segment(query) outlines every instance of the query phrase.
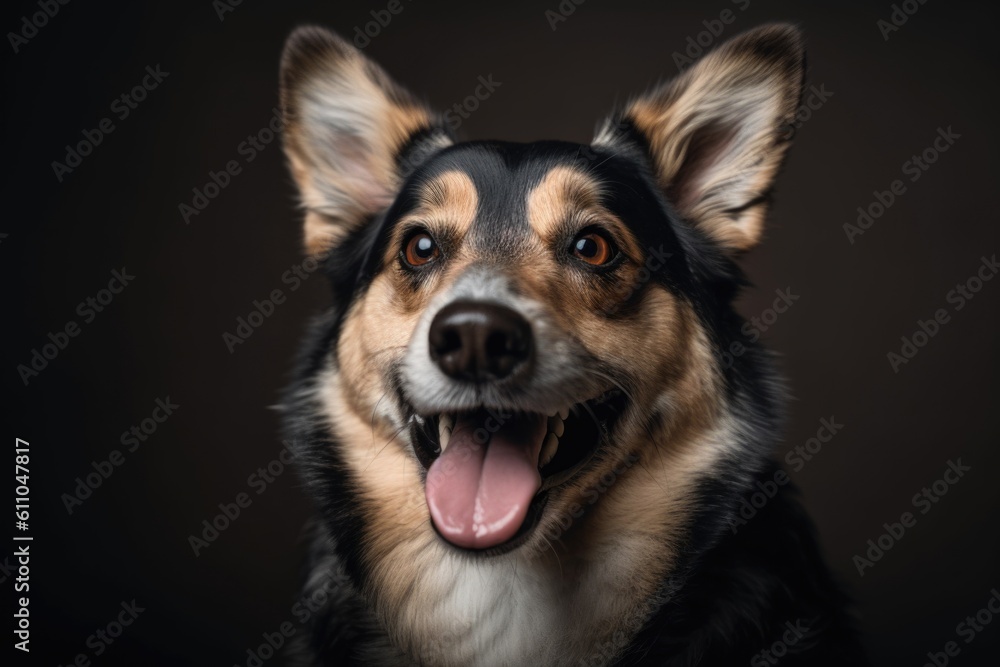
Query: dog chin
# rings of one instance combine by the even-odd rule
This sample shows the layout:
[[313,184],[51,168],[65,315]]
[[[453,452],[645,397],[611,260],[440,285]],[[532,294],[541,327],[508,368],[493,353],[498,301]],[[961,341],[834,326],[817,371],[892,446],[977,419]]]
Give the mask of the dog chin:
[[555,493],[590,467],[597,453],[608,446],[619,418],[629,406],[624,392],[615,389],[548,413],[489,407],[455,409],[450,406],[418,413],[404,400],[414,453],[425,469],[425,496],[434,530],[449,546],[480,556],[503,554],[528,543],[543,517],[550,494]]

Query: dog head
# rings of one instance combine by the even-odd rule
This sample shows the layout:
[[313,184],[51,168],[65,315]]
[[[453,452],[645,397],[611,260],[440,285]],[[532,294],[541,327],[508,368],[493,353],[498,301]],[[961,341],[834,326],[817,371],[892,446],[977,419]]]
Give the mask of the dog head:
[[770,190],[788,147],[803,80],[803,48],[798,30],[780,24],[751,31],[722,45],[677,78],[628,104],[605,121],[591,144],[456,142],[443,119],[398,85],[353,46],[321,28],[301,28],[288,40],[280,73],[286,152],[304,206],[306,252],[323,257],[339,304],[334,329],[325,340],[323,370],[314,383],[352,486],[367,501],[365,547],[387,551],[432,542],[472,557],[540,552],[548,539],[582,521],[589,491],[637,460],[650,466],[615,495],[653,483],[664,492],[654,507],[630,507],[635,530],[656,533],[689,510],[683,494],[718,462],[735,401],[734,371],[719,362],[719,352],[738,323],[730,305],[741,281],[732,259],[760,241]]

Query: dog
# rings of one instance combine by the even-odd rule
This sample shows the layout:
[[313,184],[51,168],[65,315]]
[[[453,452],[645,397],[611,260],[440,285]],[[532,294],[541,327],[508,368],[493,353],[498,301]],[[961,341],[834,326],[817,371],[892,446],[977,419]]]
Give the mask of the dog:
[[310,526],[302,597],[305,625],[291,654],[298,665],[523,665],[865,665],[848,599],[825,564],[811,523],[786,483],[747,521],[738,514],[742,501],[781,472],[771,456],[782,428],[784,390],[768,352],[739,333],[743,322],[731,304],[746,282],[736,261],[760,241],[773,183],[790,145],[804,83],[804,38],[795,26],[776,24],[754,29],[725,42],[671,80],[609,115],[591,143],[456,141],[447,122],[348,42],[321,27],[299,27],[287,40],[279,69],[284,151],[304,209],[304,248],[329,278],[333,304],[315,320],[283,404],[286,434],[317,516]]

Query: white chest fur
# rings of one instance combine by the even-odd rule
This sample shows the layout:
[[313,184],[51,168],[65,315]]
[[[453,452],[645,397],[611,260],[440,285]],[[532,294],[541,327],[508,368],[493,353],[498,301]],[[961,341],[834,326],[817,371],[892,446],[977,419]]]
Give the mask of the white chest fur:
[[410,591],[395,609],[387,624],[395,630],[393,640],[418,659],[417,664],[439,666],[518,666],[528,664],[593,666],[606,664],[616,655],[640,623],[644,610],[631,598],[626,572],[615,572],[607,566],[574,566],[575,575],[569,576],[555,556],[528,563],[514,558],[470,559],[434,545],[443,552],[432,567],[411,583]]

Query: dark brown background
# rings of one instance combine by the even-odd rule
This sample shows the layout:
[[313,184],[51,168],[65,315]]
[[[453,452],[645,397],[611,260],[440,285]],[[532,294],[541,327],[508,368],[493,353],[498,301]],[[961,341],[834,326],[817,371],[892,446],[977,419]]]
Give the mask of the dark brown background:
[[[246,651],[290,617],[299,555],[296,539],[308,509],[293,473],[284,473],[197,559],[186,538],[247,486],[247,477],[279,452],[274,403],[308,316],[327,302],[324,280],[317,275],[292,294],[279,277],[300,258],[298,217],[279,145],[270,145],[188,226],[177,207],[237,154],[238,143],[267,124],[276,101],[276,70],[283,38],[296,23],[319,22],[350,34],[387,3],[243,3],[221,21],[207,2],[101,7],[79,2],[67,5],[15,56],[5,43],[5,176],[0,264],[4,272],[4,439],[27,438],[32,448],[34,656],[38,664],[65,664],[87,649],[86,637],[113,619],[120,601],[135,599],[148,610],[94,664],[246,664]],[[889,2],[811,4],[753,0],[744,12],[727,0],[689,5],[588,0],[553,31],[544,14],[559,2],[438,4],[403,0],[404,9],[365,49],[398,79],[442,109],[473,93],[480,74],[502,84],[460,128],[467,138],[588,140],[595,122],[616,102],[677,71],[671,55],[728,7],[737,15],[723,37],[771,20],[795,20],[807,33],[811,80],[834,94],[803,126],[782,177],[766,243],[746,261],[755,284],[740,307],[748,316],[765,310],[779,287],[802,297],[764,336],[782,358],[796,398],[781,453],[816,433],[820,418],[833,416],[846,427],[793,479],[801,486],[834,568],[854,591],[876,663],[915,666],[956,636],[956,624],[983,607],[1000,580],[997,332],[1000,280],[990,283],[895,375],[885,356],[946,301],[946,294],[997,250],[996,10],[929,1],[885,42],[875,23],[893,12]],[[137,279],[26,388],[14,370],[59,327],[124,264]],[[120,433],[151,414],[154,399],[168,395],[182,407],[70,517],[59,497],[119,445]],[[160,64],[171,75],[60,185],[49,165],[109,112],[110,101],[142,80],[144,66]],[[862,578],[851,559],[911,506],[911,498],[959,457],[973,469]],[[962,136],[865,234],[849,245],[842,226],[901,174],[902,163],[931,144],[941,126]],[[232,355],[220,337],[273,288],[285,288],[289,300]],[[1000,618],[955,657],[953,665],[989,665],[1000,652]],[[38,8],[26,3],[4,19],[5,34]]]

